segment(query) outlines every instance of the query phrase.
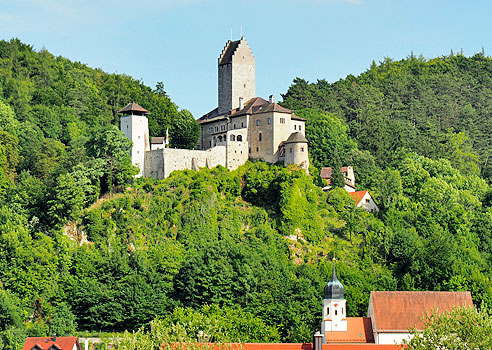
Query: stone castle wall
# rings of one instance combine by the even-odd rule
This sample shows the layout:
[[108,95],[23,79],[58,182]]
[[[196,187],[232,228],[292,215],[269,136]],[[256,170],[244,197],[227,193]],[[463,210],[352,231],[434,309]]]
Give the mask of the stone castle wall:
[[217,146],[205,151],[199,150],[176,149],[166,148],[149,151],[145,153],[145,163],[144,176],[159,179],[167,178],[173,171],[178,170],[194,169],[194,164],[200,168],[206,167],[211,168],[221,165],[226,167],[226,146]]

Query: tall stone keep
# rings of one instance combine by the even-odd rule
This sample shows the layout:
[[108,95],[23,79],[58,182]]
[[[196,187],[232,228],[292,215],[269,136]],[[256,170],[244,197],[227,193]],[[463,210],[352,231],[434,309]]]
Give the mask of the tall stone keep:
[[144,175],[144,170],[145,152],[150,150],[149,135],[148,120],[146,116],[149,112],[133,101],[118,112],[124,114],[120,119],[120,130],[124,132],[127,137],[133,142],[133,146],[131,150],[131,156],[132,164],[139,167],[140,171],[137,177],[140,177]]
[[255,97],[255,58],[245,38],[241,36],[241,39],[236,41],[229,40],[226,44],[218,60],[218,114],[225,113],[233,109],[238,108],[240,104],[239,99],[245,102],[254,97]]

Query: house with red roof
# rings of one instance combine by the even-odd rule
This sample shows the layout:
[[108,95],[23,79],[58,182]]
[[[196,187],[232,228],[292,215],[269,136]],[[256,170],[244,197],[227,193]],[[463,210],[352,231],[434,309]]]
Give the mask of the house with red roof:
[[[321,332],[324,344],[337,344],[337,349],[342,349],[341,344],[353,344],[352,349],[365,349],[365,347],[358,347],[354,345],[383,344],[389,345],[400,344],[411,338],[410,329],[423,330],[424,325],[421,318],[425,313],[435,310],[442,312],[450,310],[454,307],[473,306],[470,292],[411,291],[373,291],[370,296],[367,317],[347,317],[346,301],[344,297],[344,287],[337,278],[335,270],[335,264],[333,264],[333,271],[331,280],[325,285],[322,315]],[[323,350],[328,349],[323,346]]]
[[58,337],[55,335],[52,337],[28,337],[24,345],[22,350],[81,350],[81,348],[77,337]]
[[356,203],[356,206],[364,209],[369,212],[377,212],[380,210],[370,194],[369,191],[365,190],[366,191],[361,191],[349,192],[350,196],[353,198]]
[[[352,165],[340,168],[340,170],[344,176],[345,183],[344,188],[348,193],[356,191],[355,182],[355,177]],[[320,177],[328,181],[328,186],[323,189],[327,190],[331,188],[330,184],[331,184],[332,175],[333,171],[331,167],[323,167],[320,172]]]

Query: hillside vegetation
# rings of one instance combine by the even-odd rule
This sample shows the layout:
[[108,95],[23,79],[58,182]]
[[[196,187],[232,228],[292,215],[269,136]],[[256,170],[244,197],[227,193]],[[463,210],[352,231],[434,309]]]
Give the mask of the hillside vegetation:
[[[346,289],[348,316],[365,315],[370,290],[471,290],[475,303],[492,308],[491,266],[492,224],[491,191],[487,177],[488,134],[481,124],[488,123],[487,100],[470,104],[477,127],[473,135],[469,123],[459,124],[450,110],[464,108],[459,99],[479,99],[474,93],[465,94],[459,91],[472,82],[477,95],[488,92],[490,58],[454,56],[427,61],[411,57],[400,62],[384,62],[358,77],[349,77],[336,83],[296,81],[284,97],[284,103],[306,119],[310,151],[315,166],[354,165],[358,189],[370,189],[382,211],[370,214],[356,207],[351,197],[335,184],[328,193],[321,190],[323,183],[313,166],[310,177],[298,168],[249,162],[233,172],[222,168],[175,172],[166,180],[132,179],[135,170],[128,157],[129,142],[118,129],[117,111],[132,99],[150,110],[151,135],[157,135],[168,126],[178,136],[175,145],[182,147],[196,143],[196,123],[186,110],[178,111],[160,85],[155,91],[127,76],[105,73],[14,41],[0,43],[0,348],[17,349],[27,335],[70,334],[76,331],[92,332],[133,330],[150,325],[185,331],[193,340],[200,329],[219,341],[310,341],[314,331],[319,329],[324,285],[331,275],[332,258],[337,258],[337,272]],[[410,98],[410,81],[427,93]],[[425,108],[441,103],[447,114]],[[447,66],[450,73],[434,69]]]

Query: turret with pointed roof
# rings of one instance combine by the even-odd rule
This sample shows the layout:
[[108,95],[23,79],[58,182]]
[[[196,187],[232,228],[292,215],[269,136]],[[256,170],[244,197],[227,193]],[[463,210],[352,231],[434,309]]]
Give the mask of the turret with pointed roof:
[[321,328],[325,341],[327,332],[347,332],[346,301],[344,298],[344,287],[338,279],[336,275],[335,266],[335,259],[333,262],[333,269],[330,281],[325,285],[322,315],[322,321]]
[[324,298],[327,299],[344,299],[344,288],[340,281],[337,278],[335,268],[335,262],[333,262],[333,267],[332,276],[329,282],[325,285],[324,290]]

